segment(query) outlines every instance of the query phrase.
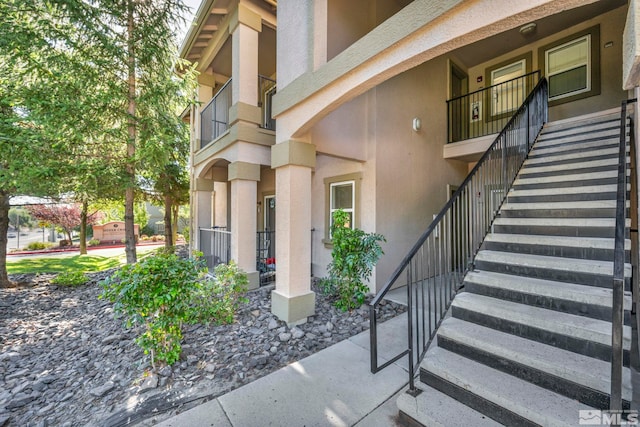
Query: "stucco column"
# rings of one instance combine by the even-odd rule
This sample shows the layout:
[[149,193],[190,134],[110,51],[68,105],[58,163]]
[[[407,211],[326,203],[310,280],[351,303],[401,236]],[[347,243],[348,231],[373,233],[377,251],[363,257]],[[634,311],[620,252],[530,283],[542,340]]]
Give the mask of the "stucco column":
[[232,96],[233,104],[241,103],[253,106],[258,106],[258,55],[259,51],[258,40],[258,34],[261,30],[262,21],[260,16],[240,3],[231,21],[229,31],[232,36]]
[[257,183],[260,179],[260,165],[242,162],[229,163],[228,178],[231,184],[231,258],[235,260],[239,267],[249,275],[249,289],[259,288],[259,274],[256,269],[256,244],[257,222]]
[[272,146],[272,166],[276,171],[276,195],[278,202],[276,212],[276,261],[277,265],[276,288],[272,293],[272,313],[289,324],[298,324],[305,323],[308,317],[315,313],[315,293],[311,291],[310,265],[311,261],[311,173],[315,163],[315,146],[297,141],[287,141]]

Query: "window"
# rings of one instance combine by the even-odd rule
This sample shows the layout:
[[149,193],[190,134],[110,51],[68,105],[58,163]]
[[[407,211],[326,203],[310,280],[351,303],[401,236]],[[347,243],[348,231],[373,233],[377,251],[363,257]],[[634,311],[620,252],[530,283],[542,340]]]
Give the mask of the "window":
[[541,47],[538,53],[540,66],[549,82],[549,105],[552,106],[600,94],[600,46],[599,26],[595,26]]
[[359,190],[362,177],[362,173],[354,173],[324,179],[325,189],[325,202],[326,204],[324,241],[326,245],[331,243],[331,238],[330,231],[334,212],[341,209],[349,214],[350,220],[349,224],[351,228],[355,228],[359,226]]
[[590,35],[586,35],[577,39],[561,45],[545,52],[545,61],[546,65],[545,72],[549,85],[549,100],[558,99],[564,97],[589,91],[591,83],[590,68],[590,47],[591,39]]
[[354,220],[353,222],[355,207],[355,181],[349,181],[339,182],[330,184],[330,229],[333,222],[333,213],[338,210],[342,210],[349,214],[350,220],[348,224],[353,230],[354,226]]

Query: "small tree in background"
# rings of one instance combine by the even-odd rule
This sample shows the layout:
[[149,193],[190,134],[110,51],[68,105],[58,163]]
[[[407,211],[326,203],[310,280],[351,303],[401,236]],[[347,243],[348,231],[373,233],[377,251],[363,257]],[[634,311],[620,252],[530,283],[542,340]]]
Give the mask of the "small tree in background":
[[[79,205],[75,204],[71,205],[33,205],[26,208],[34,218],[57,226],[63,229],[69,241],[72,242],[71,231],[82,224],[82,211]],[[100,215],[97,211],[92,214],[87,216],[87,224],[93,224],[100,219]]]
[[329,277],[323,280],[324,291],[337,297],[335,306],[344,311],[357,308],[364,303],[368,288],[364,283],[371,276],[373,268],[383,253],[380,243],[387,240],[381,234],[373,233],[367,233],[362,230],[349,227],[350,215],[341,209],[333,213],[333,222],[331,229],[333,247],[332,252],[332,262],[328,265]]

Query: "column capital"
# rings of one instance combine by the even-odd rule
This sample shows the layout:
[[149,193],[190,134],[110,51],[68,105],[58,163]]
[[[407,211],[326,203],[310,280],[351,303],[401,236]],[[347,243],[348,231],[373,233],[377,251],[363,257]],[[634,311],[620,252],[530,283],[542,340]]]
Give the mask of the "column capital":
[[194,190],[197,191],[207,191],[209,192],[214,191],[214,180],[203,178],[196,178],[194,181]]
[[230,163],[228,167],[228,181],[239,180],[260,181],[260,165],[246,162],[236,161],[237,162]]
[[258,125],[262,123],[261,111],[260,107],[241,102],[238,102],[231,106],[229,113],[229,123],[233,124],[239,121],[244,121]]
[[253,29],[258,32],[262,32],[262,17],[244,5],[245,4],[240,3],[237,8],[233,13],[230,20],[229,27],[229,34],[232,34],[241,23]]
[[316,150],[314,145],[312,144],[294,140],[291,140],[279,143],[272,146],[271,161],[271,165],[273,169],[289,165],[306,166],[304,167],[314,168],[316,161]]

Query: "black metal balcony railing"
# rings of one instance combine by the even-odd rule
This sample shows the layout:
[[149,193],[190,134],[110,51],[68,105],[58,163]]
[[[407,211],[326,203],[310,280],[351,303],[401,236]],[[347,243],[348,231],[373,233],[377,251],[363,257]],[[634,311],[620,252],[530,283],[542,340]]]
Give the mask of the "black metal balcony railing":
[[228,264],[231,258],[231,232],[227,231],[225,227],[216,227],[212,228],[202,228],[198,231],[200,232],[199,249],[203,254],[210,272],[219,264]]
[[231,83],[232,79],[229,79],[205,107],[201,110],[201,147],[202,149],[229,129],[229,110],[232,104]]
[[266,230],[257,232],[257,238],[256,245],[257,251],[256,264],[256,268],[260,276],[260,286],[266,285],[275,281],[276,268],[275,247],[275,231]]
[[540,71],[538,70],[502,83],[491,86],[447,101],[448,131],[448,143],[494,134],[500,132],[511,118],[516,110],[520,107],[527,96],[540,80]]
[[[547,119],[548,88],[546,79],[542,79],[526,98],[489,148],[417,242],[370,304],[370,329],[371,371],[375,373],[407,355],[409,360],[409,392],[415,394],[419,393],[414,384],[415,372],[461,284],[467,270],[472,266],[475,257],[505,197],[534,142]],[[376,311],[380,303],[391,288],[406,285],[408,323],[406,349],[381,365],[378,364],[378,344]]]
[[276,92],[276,81],[264,76],[260,75],[258,76],[259,102],[259,106],[261,107],[262,115],[262,123],[260,127],[271,130],[275,130],[276,122],[272,115],[272,99]]

